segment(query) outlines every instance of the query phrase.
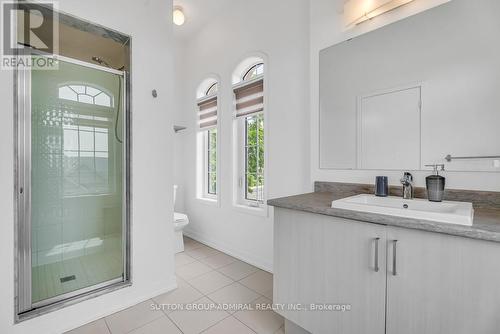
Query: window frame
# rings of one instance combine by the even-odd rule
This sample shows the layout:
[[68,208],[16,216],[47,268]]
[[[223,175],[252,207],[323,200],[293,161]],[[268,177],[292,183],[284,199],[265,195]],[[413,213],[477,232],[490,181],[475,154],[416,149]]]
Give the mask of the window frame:
[[[203,97],[206,97],[218,94],[218,82],[213,82],[205,91],[205,96]],[[215,86],[215,90],[213,92],[212,90]]]
[[[114,113],[116,110],[115,96],[101,87],[81,82],[67,82],[58,86],[57,98],[59,104],[64,105],[77,110],[77,114],[72,117],[75,123],[72,128],[67,128],[63,130],[75,131],[78,139],[76,144],[80,145],[81,137],[81,133],[92,133],[94,150],[74,149],[63,149],[61,153],[64,160],[65,152],[77,153],[78,165],[82,163],[81,157],[83,153],[89,154],[92,153],[93,163],[93,172],[95,177],[97,175],[96,154],[103,153],[107,153],[108,173],[107,185],[105,190],[92,193],[81,192],[67,193],[63,194],[65,198],[88,196],[101,196],[113,194],[116,190],[117,181],[109,175],[111,170],[113,170],[117,161],[116,152],[112,149],[111,140],[113,140],[111,136],[115,130],[112,125],[104,126],[103,120],[80,118],[89,114],[96,113],[100,116],[92,116],[94,117],[114,119]],[[110,100],[110,106],[105,106],[100,104],[83,102],[76,100],[72,100],[61,97],[59,91],[62,87],[67,87],[74,91],[78,96],[78,93],[70,86],[79,86],[85,88],[85,92],[79,95],[87,95],[86,91],[88,87],[101,91],[93,97],[103,94],[107,96]],[[107,129],[108,139],[108,152],[95,150],[96,140],[96,133],[105,133],[102,131],[96,131],[96,129]],[[81,181],[81,174],[79,170],[78,181],[78,186],[85,187]],[[86,128],[92,128],[92,132],[88,129],[82,131],[81,127]]]
[[[259,62],[252,65],[245,71],[241,77],[241,82],[245,82],[253,80],[264,76],[265,72],[265,66],[264,62]],[[264,68],[263,73],[259,74],[257,72],[257,75],[253,78],[247,78],[251,71],[259,67],[259,66],[263,66]]]
[[[60,101],[64,101],[64,103],[74,103],[79,105],[83,105],[94,106],[100,108],[115,109],[115,97],[111,93],[100,87],[81,82],[70,82],[58,86],[58,98]],[[71,90],[76,96],[76,100],[67,98],[61,96],[61,89],[65,88]],[[105,105],[98,103],[96,103],[96,99],[99,95],[103,95],[107,97],[110,103],[109,105]],[[92,103],[83,101],[80,101],[80,96],[86,96],[92,98]],[[93,95],[87,92],[89,88],[95,90],[100,92]],[[80,87],[84,89],[84,93],[80,93],[75,90],[75,87]]]
[[[219,80],[210,82],[205,88],[198,88],[198,93],[197,100],[199,102],[205,99],[213,97],[217,97],[217,116],[218,120],[216,126],[206,129],[201,129],[197,128],[197,159],[196,198],[205,204],[220,206],[220,176],[219,172],[220,160],[220,115],[221,111],[220,109]],[[215,173],[216,181],[216,193],[214,194],[209,192],[209,183],[210,179],[209,174],[209,146],[210,142],[209,137],[210,132],[216,130],[216,143],[215,147],[216,161]],[[214,91],[216,92],[211,91],[214,86],[218,88]]]
[[[98,175],[96,158],[98,158],[98,153],[107,154],[108,174],[106,184],[106,189],[96,192],[67,192],[64,188],[64,197],[67,198],[87,196],[91,196],[108,195],[113,194],[116,190],[116,179],[110,176],[111,171],[115,168],[116,152],[112,149],[111,140],[112,140],[111,135],[114,130],[110,127],[104,127],[96,121],[81,125],[80,124],[74,125],[77,128],[63,128],[63,131],[67,131],[76,132],[78,149],[69,149],[63,148],[62,152],[63,160],[67,153],[77,153],[78,165],[82,164],[82,153],[87,154],[92,154],[91,157],[93,160],[93,169],[94,179]],[[107,151],[101,151],[96,149],[96,133],[102,134],[106,133],[108,137],[107,146]],[[82,133],[92,133],[92,140],[93,150],[89,150],[81,149],[81,137]],[[77,183],[79,187],[84,187],[82,180],[80,168],[79,167],[78,176],[78,181]],[[84,130],[80,127],[88,128],[92,128],[92,131],[86,129]],[[98,129],[106,129],[106,132],[96,130]],[[66,179],[66,175],[62,176]]]
[[[233,189],[233,205],[236,209],[246,213],[262,216],[268,216],[269,211],[267,206],[268,190],[268,167],[269,162],[268,155],[268,146],[269,142],[268,134],[267,109],[269,92],[267,84],[267,78],[266,74],[268,70],[265,59],[260,60],[247,68],[240,77],[240,82],[233,84],[233,89],[241,85],[244,85],[250,82],[262,79],[264,86],[264,110],[254,114],[243,117],[236,117],[233,109],[233,117],[234,121],[233,130],[233,150],[235,157],[233,171],[234,184]],[[264,153],[264,166],[262,175],[264,179],[263,184],[262,199],[258,201],[246,198],[247,191],[246,184],[246,132],[245,130],[246,118],[262,114],[263,119]],[[244,78],[252,69],[261,64],[265,66],[263,73],[252,79],[244,80]]]
[[[218,164],[219,159],[218,150],[218,134],[219,132],[217,128],[214,128],[206,130],[202,132],[203,140],[203,176],[202,180],[203,184],[203,197],[207,199],[216,200],[218,199],[219,189]],[[216,179],[215,186],[216,192],[211,194],[210,190],[210,177],[214,172],[210,170],[210,152],[211,154],[210,145],[210,136],[212,131],[216,130],[216,143],[215,147],[216,159],[216,166],[215,173]]]
[[[235,172],[235,181],[233,205],[235,208],[240,209],[244,212],[260,215],[268,215],[267,202],[267,165],[266,161],[268,161],[267,154],[267,130],[265,118],[265,114],[261,112],[246,117],[242,117],[235,119],[235,134],[234,149],[236,158],[234,170]],[[261,201],[246,198],[247,191],[245,174],[246,176],[246,138],[245,125],[247,117],[255,116],[260,114],[264,116],[264,168],[263,172],[264,184]]]
[[[258,127],[258,118],[265,118],[262,112],[261,112],[246,116],[242,118],[243,125],[242,128],[243,142],[242,153],[244,162],[242,168],[242,175],[243,179],[242,186],[244,186],[244,190],[242,194],[242,198],[251,206],[260,207],[264,202],[263,190],[261,199],[257,194],[256,199],[248,198],[248,185],[249,175],[255,174],[258,180],[260,175],[263,179],[262,185],[265,190],[265,179],[264,175],[265,167],[265,158],[263,164],[260,164],[260,150],[261,146],[259,144],[259,132],[256,133],[257,139],[255,145],[251,145],[248,141],[248,134],[249,128],[248,126],[250,118],[254,118],[257,124],[254,126]],[[251,173],[248,168],[249,167],[248,150],[251,146],[256,149],[256,169],[257,169],[255,173]],[[262,173],[258,172],[260,166],[262,169]],[[263,141],[265,144],[265,138],[263,133]],[[264,119],[263,120],[262,120],[265,125]]]

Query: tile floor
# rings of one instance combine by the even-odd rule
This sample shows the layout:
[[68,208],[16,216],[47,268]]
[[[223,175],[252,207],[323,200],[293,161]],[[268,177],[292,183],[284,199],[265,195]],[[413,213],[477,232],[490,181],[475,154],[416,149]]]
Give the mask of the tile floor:
[[[178,289],[144,302],[69,332],[71,334],[119,334],[123,333],[142,334],[247,334],[255,333],[284,334],[284,319],[271,310],[263,310],[261,305],[270,305],[272,298],[272,275],[259,269],[189,238],[185,238],[185,252],[177,254],[175,258]],[[214,305],[228,305],[232,307],[222,309],[210,307]],[[174,305],[186,305],[184,308],[168,307]],[[198,310],[186,310],[190,306],[196,306]],[[157,304],[157,309],[152,310],[152,304]],[[234,305],[245,305],[235,310]]]

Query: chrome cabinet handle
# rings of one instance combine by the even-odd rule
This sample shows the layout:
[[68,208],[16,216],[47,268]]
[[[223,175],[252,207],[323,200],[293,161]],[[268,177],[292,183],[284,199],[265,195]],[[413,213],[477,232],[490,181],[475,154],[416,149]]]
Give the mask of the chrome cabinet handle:
[[398,240],[393,240],[393,276],[397,276],[397,246]]
[[374,261],[374,270],[375,272],[379,272],[379,244],[380,238],[375,238],[375,244]]

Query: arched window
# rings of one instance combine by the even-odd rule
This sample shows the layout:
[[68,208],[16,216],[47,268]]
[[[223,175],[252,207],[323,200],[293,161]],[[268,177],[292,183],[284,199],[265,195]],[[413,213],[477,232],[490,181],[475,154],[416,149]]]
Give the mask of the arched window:
[[58,97],[61,99],[95,105],[107,107],[113,107],[113,102],[111,96],[101,90],[97,88],[86,85],[78,85],[66,85],[59,87]]
[[239,205],[247,205],[253,207],[260,207],[265,204],[264,177],[265,156],[264,135],[264,126],[265,122],[264,111],[264,101],[265,97],[264,86],[264,81],[265,67],[263,59],[256,57],[252,57],[247,59],[240,64],[233,74],[233,87],[235,102],[235,109],[236,135],[237,141],[236,145],[237,165],[235,169],[237,172],[236,181],[239,186],[236,196]]
[[[103,108],[113,108],[113,97],[99,88],[82,83],[83,84],[64,84],[58,87],[58,99],[78,103],[77,107],[71,108],[72,112],[67,115],[63,129],[63,151],[65,163],[65,195],[72,196],[101,193],[106,194],[112,192],[113,179],[108,178],[108,170],[112,170],[115,161],[112,150],[114,146],[110,136],[114,136],[114,118],[112,110],[103,110]],[[96,109],[90,111],[86,107]],[[80,167],[73,169],[75,165]]]
[[213,95],[217,93],[218,91],[218,83],[216,82],[212,84],[211,84],[206,91],[205,94],[207,96]]
[[200,85],[197,92],[198,132],[198,154],[199,158],[198,171],[198,197],[203,199],[212,200],[217,200],[218,190],[218,176],[217,171],[218,163],[217,146],[218,136],[218,81],[214,79],[210,78],[203,81]]
[[264,73],[264,63],[259,63],[254,65],[253,65],[244,73],[242,77],[242,81],[248,81],[256,78],[260,75],[263,75]]

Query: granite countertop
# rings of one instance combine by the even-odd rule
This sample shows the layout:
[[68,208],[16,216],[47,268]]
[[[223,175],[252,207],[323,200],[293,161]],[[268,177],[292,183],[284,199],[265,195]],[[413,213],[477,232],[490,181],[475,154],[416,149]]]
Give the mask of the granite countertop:
[[500,209],[492,208],[475,208],[474,220],[472,226],[457,225],[416,219],[406,218],[362,212],[331,208],[331,201],[347,197],[344,193],[326,192],[314,192],[300,195],[269,200],[268,205],[307,212],[378,224],[408,228],[452,235],[482,240],[500,242]]

